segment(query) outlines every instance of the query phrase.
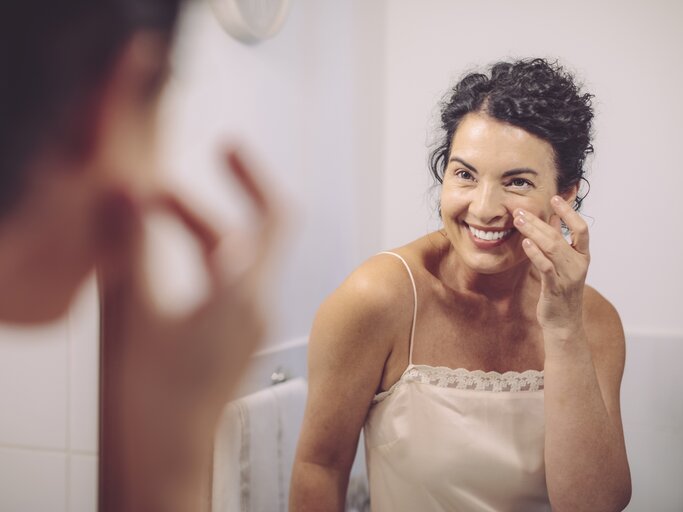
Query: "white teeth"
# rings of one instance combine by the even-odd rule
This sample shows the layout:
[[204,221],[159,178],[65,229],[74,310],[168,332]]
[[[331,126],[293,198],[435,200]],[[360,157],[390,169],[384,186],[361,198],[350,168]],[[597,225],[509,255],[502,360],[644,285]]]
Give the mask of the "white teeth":
[[498,240],[506,236],[511,233],[511,229],[503,231],[485,231],[479,230],[468,225],[468,227],[475,237],[484,240],[490,241],[494,240]]

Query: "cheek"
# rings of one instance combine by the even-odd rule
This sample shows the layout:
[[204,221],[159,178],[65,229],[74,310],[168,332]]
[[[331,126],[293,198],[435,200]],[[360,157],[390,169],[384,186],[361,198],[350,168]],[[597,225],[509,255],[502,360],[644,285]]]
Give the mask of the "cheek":
[[444,187],[441,191],[440,196],[440,207],[443,215],[455,213],[463,208],[467,201],[465,195],[460,191],[449,189]]
[[510,212],[514,212],[517,207],[529,212],[547,222],[553,212],[552,211],[549,202],[538,198],[527,196],[517,196],[519,197],[510,198],[506,203],[506,207]]

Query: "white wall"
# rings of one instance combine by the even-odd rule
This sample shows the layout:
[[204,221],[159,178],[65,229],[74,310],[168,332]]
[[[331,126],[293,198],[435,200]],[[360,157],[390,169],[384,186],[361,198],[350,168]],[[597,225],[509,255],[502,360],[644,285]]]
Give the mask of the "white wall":
[[674,338],[631,335],[627,340],[629,353],[622,385],[622,416],[633,484],[633,494],[628,512],[647,512],[651,511],[676,512],[683,510],[683,488],[680,484],[683,473],[683,400],[680,399],[683,389],[677,368],[678,362],[683,359],[683,338]]

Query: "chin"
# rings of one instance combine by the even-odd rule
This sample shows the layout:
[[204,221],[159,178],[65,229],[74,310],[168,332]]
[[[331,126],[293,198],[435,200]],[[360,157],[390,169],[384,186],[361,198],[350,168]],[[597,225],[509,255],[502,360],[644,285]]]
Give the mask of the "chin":
[[65,316],[70,308],[71,300],[41,300],[40,304],[33,303],[22,308],[18,307],[8,315],[4,315],[4,320],[13,323],[30,325],[31,324],[45,324],[57,321]]
[[529,261],[528,258],[521,248],[518,249],[514,246],[502,251],[482,251],[475,248],[468,248],[459,250],[460,259],[466,267],[473,271],[483,275],[491,275],[500,274],[513,269]]
[[460,260],[471,271],[484,275],[494,275],[510,270],[529,260],[520,245],[521,241],[516,231],[505,240],[497,243],[477,243],[473,241],[468,229],[458,226],[459,230],[455,232],[451,244],[458,254]]
[[473,271],[483,275],[493,275],[502,273],[515,267],[521,263],[518,261],[503,260],[490,258],[463,258],[464,264]]
[[4,322],[23,325],[33,325],[46,324],[57,321],[64,317],[68,312],[74,300],[78,287],[69,290],[59,289],[52,290],[48,288],[42,289],[40,294],[36,294],[23,300],[16,300],[10,305],[6,305],[0,312],[0,320]]

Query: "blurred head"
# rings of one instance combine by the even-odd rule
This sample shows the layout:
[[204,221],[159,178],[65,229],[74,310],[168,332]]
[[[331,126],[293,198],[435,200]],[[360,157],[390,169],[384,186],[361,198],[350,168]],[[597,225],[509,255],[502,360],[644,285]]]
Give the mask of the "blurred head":
[[515,208],[524,208],[548,222],[552,213],[550,202],[552,196],[558,194],[578,209],[582,198],[578,196],[579,185],[583,178],[585,157],[593,150],[590,143],[592,118],[591,95],[581,94],[572,77],[556,64],[537,59],[510,63],[498,63],[491,68],[490,75],[471,74],[462,79],[454,88],[442,111],[443,141],[431,156],[431,169],[436,179],[442,184],[440,209],[445,231],[454,249],[469,267],[480,273],[498,273],[527,260],[521,245],[522,239],[512,225]]
[[[78,287],[108,245],[106,227],[111,228],[112,211],[122,206],[121,198],[143,188],[156,165],[155,145],[157,104],[167,71],[167,58],[180,0],[71,0],[27,2],[23,0],[9,0],[0,7],[0,207],[0,243],[6,257],[0,260],[0,268],[12,267],[17,283],[11,307],[0,302],[0,318],[21,321],[49,320],[65,310]],[[19,263],[12,260],[11,251],[23,251]]]

